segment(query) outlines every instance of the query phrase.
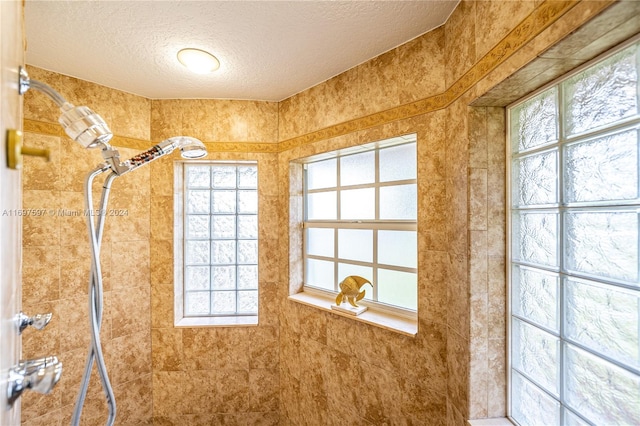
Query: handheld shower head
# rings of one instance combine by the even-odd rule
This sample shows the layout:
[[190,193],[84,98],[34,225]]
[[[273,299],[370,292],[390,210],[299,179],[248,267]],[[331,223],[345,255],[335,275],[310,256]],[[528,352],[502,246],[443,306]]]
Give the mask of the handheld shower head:
[[68,136],[75,141],[79,143],[85,148],[94,148],[100,146],[107,148],[113,135],[105,121],[101,117],[86,106],[82,106],[76,107],[72,104],[68,102],[55,90],[46,84],[35,80],[29,79],[27,72],[22,67],[20,70],[19,93],[24,94],[30,87],[48,95],[59,107],[62,113],[58,120]]
[[207,152],[203,143],[199,140],[195,138],[186,136],[177,136],[165,140],[158,145],[167,153],[171,152],[177,148],[180,148],[182,158],[192,159],[201,158],[206,156]]
[[123,162],[119,161],[119,154],[117,150],[109,148],[103,150],[103,156],[114,173],[121,175],[129,172],[143,165],[168,154],[178,148],[182,151],[181,154],[183,158],[194,159],[204,157],[207,153],[205,146],[201,141],[193,137],[181,136],[177,136],[165,140],[154,146],[148,150],[140,153]]

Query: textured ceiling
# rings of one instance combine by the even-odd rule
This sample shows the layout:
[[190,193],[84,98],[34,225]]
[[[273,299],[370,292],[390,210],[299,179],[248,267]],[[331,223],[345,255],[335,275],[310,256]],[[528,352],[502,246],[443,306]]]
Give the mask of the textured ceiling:
[[[28,64],[154,99],[185,98],[249,99],[279,101],[328,79],[443,24],[457,4],[458,0],[398,1],[63,1],[43,1],[27,0],[25,12],[27,44],[26,60]],[[177,61],[176,52],[187,46],[209,51],[221,60],[219,71],[205,75],[192,74]]]

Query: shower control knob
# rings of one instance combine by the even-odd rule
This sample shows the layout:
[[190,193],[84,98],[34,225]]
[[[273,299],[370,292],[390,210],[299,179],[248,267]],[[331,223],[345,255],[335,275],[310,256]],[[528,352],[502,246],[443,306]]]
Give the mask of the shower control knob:
[[20,335],[29,325],[41,331],[50,321],[52,317],[52,313],[41,314],[37,314],[31,317],[21,312],[16,316],[16,321],[18,329]]

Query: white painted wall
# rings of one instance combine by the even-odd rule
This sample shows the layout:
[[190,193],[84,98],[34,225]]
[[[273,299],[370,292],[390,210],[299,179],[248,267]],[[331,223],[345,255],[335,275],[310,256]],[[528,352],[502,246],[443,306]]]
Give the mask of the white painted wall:
[[15,129],[22,130],[22,100],[18,92],[18,67],[24,63],[23,10],[23,2],[19,0],[0,0],[0,175],[0,426],[20,425],[20,411],[19,400],[10,411],[6,402],[6,393],[8,369],[19,361],[20,353],[20,340],[15,328],[14,317],[20,311],[21,301],[21,217],[9,214],[21,208],[21,172],[9,169],[6,164],[6,129]]

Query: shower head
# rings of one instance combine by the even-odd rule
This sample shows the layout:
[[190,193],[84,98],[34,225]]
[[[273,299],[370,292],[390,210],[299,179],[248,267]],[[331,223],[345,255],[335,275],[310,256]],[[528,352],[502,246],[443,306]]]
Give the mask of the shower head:
[[164,152],[168,153],[178,148],[181,150],[181,155],[183,158],[192,159],[201,158],[207,155],[207,151],[203,143],[199,140],[195,138],[186,136],[178,136],[167,139],[159,144],[159,145]]
[[114,173],[121,175],[129,172],[152,161],[168,154],[179,148],[183,158],[194,159],[204,157],[207,153],[205,146],[201,141],[193,137],[181,136],[177,136],[165,140],[154,146],[148,150],[138,154],[124,162],[120,162],[118,151],[111,148],[102,150],[103,156]]
[[29,78],[25,69],[20,68],[19,93],[24,94],[30,87],[48,95],[60,108],[61,114],[58,120],[68,136],[86,148],[94,148],[100,146],[107,148],[113,135],[105,121],[101,117],[86,106],[81,106],[77,107],[67,101],[55,90],[46,84]]

